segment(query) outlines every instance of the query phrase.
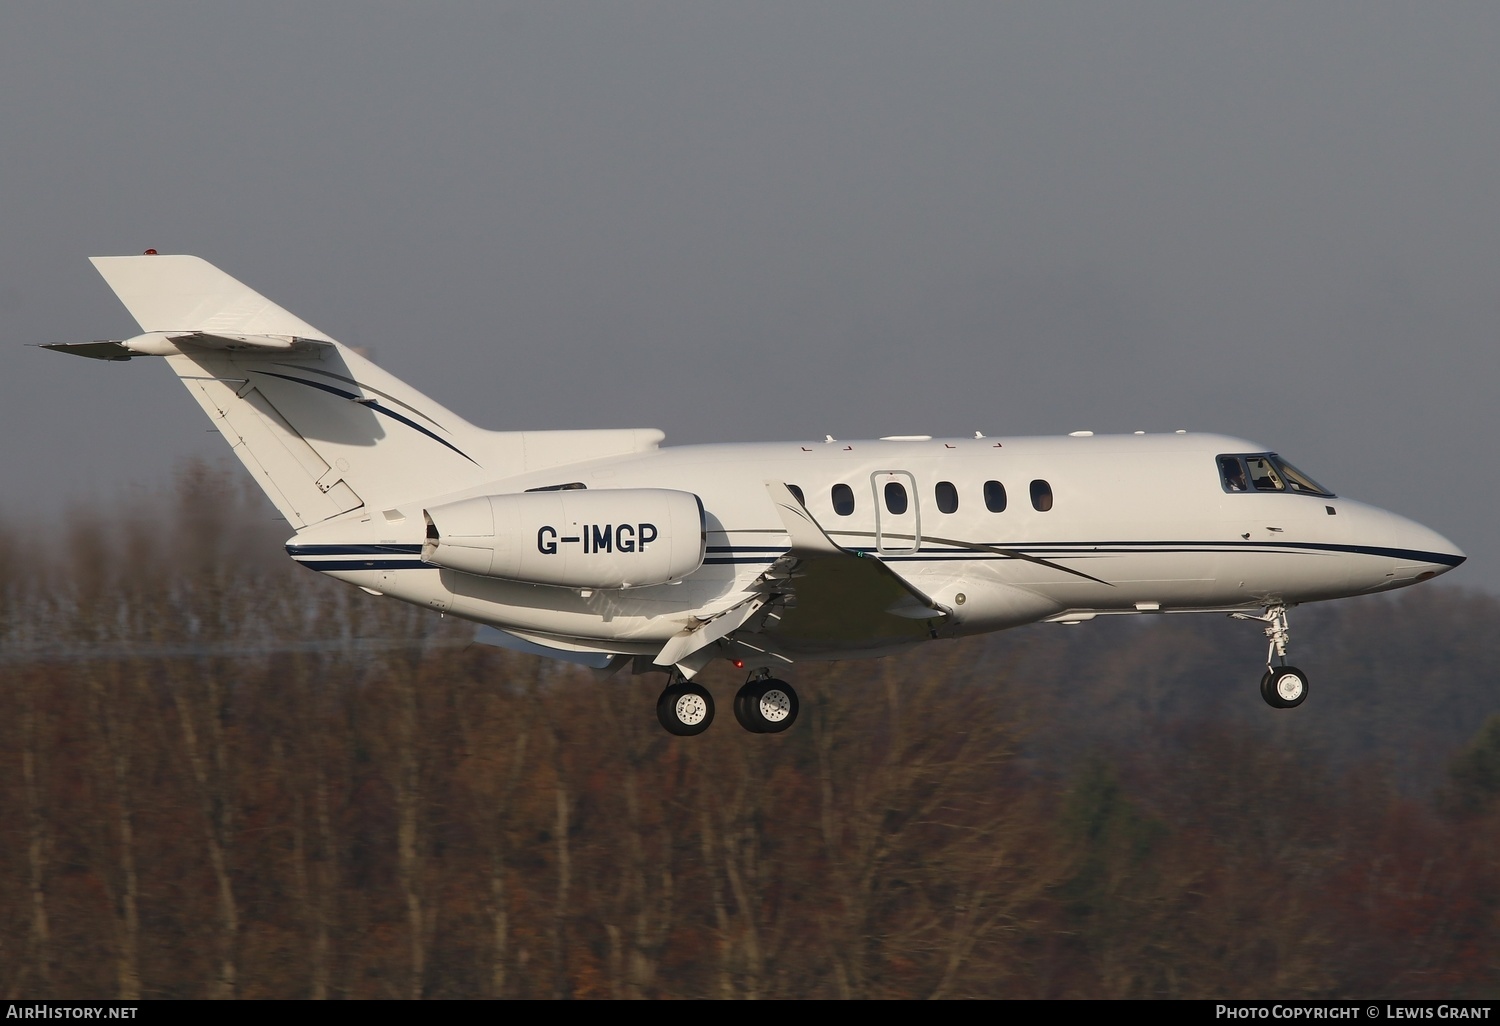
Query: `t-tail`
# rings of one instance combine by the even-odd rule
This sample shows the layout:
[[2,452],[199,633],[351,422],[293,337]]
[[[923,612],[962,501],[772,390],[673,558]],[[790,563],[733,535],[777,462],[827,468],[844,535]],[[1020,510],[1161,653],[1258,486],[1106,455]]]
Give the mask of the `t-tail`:
[[496,432],[473,425],[214,266],[193,255],[154,255],[92,258],[94,264],[143,331],[130,339],[50,345],[45,348],[108,360],[163,356],[286,520],[298,530],[356,510],[379,511],[410,501],[457,493],[545,467],[654,448],[663,436],[656,430]]

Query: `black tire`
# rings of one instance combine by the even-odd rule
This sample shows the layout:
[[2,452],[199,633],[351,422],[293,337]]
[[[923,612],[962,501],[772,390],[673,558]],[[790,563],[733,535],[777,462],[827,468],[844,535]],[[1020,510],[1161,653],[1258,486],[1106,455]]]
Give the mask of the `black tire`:
[[762,733],[757,717],[753,717],[751,711],[759,697],[757,690],[760,681],[750,681],[741,687],[736,694],[733,703],[733,709],[736,720],[746,731],[753,733]]
[[685,682],[667,686],[658,699],[657,712],[659,723],[670,733],[677,736],[694,736],[707,730],[714,718],[714,704],[710,693],[700,685]]
[[744,728],[754,733],[777,733],[787,730],[796,720],[800,705],[798,697],[794,689],[784,681],[768,678],[747,683],[736,696],[735,707],[736,717]]
[[1309,690],[1308,676],[1302,671],[1292,666],[1283,666],[1270,669],[1262,679],[1261,689],[1263,698],[1273,707],[1282,709],[1295,708],[1306,700]]

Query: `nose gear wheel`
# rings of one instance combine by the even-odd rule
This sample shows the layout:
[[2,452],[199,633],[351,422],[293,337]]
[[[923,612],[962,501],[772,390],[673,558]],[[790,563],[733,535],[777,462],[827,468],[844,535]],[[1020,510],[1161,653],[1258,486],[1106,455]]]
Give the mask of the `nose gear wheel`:
[[1282,666],[1272,669],[1268,669],[1263,676],[1261,684],[1261,693],[1264,700],[1274,708],[1293,708],[1305,702],[1308,692],[1308,682],[1306,674],[1294,667]]

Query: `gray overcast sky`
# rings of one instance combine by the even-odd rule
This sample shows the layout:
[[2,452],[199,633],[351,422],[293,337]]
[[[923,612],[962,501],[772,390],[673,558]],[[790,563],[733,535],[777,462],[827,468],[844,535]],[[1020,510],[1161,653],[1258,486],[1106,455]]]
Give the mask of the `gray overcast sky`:
[[0,12],[0,308],[6,328],[0,351],[0,515],[27,516],[166,482],[185,456],[228,453],[164,367],[71,360],[21,344],[125,336],[135,328],[86,257],[154,249],[200,254],[481,425],[500,428],[658,426],[672,443],[804,437],[1196,429],[1239,433],[1278,450],[1336,490],[1412,516],[1452,537],[1472,558],[1449,581],[1500,590],[1494,385],[1500,378],[1500,4],[1342,3],[717,3],[705,2],[78,4],[9,1]]

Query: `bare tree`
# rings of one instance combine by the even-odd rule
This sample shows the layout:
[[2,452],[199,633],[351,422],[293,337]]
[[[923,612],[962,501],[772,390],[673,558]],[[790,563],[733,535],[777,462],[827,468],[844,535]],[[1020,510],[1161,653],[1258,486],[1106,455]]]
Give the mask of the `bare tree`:
[[49,991],[52,983],[51,963],[52,947],[47,895],[50,859],[50,824],[44,785],[42,781],[46,728],[46,710],[39,696],[46,679],[40,671],[33,669],[19,671],[12,679],[18,681],[22,704],[21,735],[22,782],[27,820],[27,861],[30,902],[30,964],[36,975],[36,985],[44,993]]
[[614,996],[632,998],[652,996],[659,964],[675,922],[678,875],[675,825],[680,815],[678,808],[649,792],[657,777],[652,760],[662,745],[659,730],[644,714],[646,688],[631,684],[582,682],[579,686],[595,689],[600,723],[607,744],[605,757],[613,761],[623,819],[612,816],[608,825],[615,830],[619,847],[608,861],[619,864],[604,912],[611,953],[611,983]]
[[[967,959],[979,945],[1010,927],[1040,895],[1055,869],[1036,858],[1034,828],[1026,819],[1026,804],[1006,801],[1006,769],[1016,755],[1016,730],[1001,686],[981,688],[963,682],[964,652],[955,647],[917,673],[897,659],[885,661],[874,675],[878,691],[833,679],[813,711],[811,730],[818,768],[821,831],[833,901],[825,911],[827,951],[840,995],[850,998],[915,992],[936,996],[953,995]],[[888,972],[887,962],[895,951],[904,951],[902,974]]]

